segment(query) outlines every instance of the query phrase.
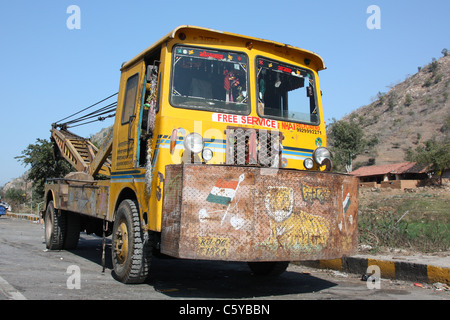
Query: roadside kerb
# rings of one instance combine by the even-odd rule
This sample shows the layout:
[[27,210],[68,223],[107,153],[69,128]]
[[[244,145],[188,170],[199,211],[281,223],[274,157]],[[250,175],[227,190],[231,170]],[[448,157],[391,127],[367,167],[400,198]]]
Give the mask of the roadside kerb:
[[447,284],[450,284],[450,268],[441,266],[403,261],[393,261],[359,256],[357,257],[344,257],[340,259],[327,260],[307,261],[298,262],[295,264],[304,265],[310,267],[322,269],[328,269],[341,271],[349,273],[362,275],[367,274],[367,270],[369,266],[374,265],[380,267],[381,278],[403,280],[418,282],[434,283],[439,282]]
[[10,212],[6,214],[7,217],[24,220],[27,220],[43,224],[43,222],[42,218],[37,215],[33,214],[21,213],[12,213]]

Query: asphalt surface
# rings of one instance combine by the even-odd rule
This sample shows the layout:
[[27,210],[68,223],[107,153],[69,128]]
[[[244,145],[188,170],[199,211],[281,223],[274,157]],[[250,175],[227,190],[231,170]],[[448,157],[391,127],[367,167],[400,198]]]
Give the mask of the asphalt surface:
[[[370,265],[377,265],[380,269],[381,276],[385,278],[403,280],[423,282],[432,284],[438,282],[450,285],[450,255],[427,255],[423,254],[405,255],[393,253],[391,254],[379,254],[377,255],[360,253],[353,256],[335,260],[308,261],[299,264],[312,267],[329,269],[364,275]],[[8,216],[19,219],[30,220],[39,223],[43,223],[39,216],[32,214],[23,214],[9,213]]]
[[[282,277],[265,281],[251,275],[245,263],[198,261],[189,261],[156,257],[152,266],[154,277],[150,283],[139,285],[124,285],[113,279],[111,275],[110,251],[107,249],[106,272],[101,273],[101,238],[83,235],[76,251],[47,251],[43,242],[43,225],[38,217],[31,215],[17,215],[9,214],[2,222],[0,257],[0,299],[20,300],[24,298],[31,300],[52,300],[57,299],[74,300],[137,299],[151,300],[232,299],[237,301],[258,299],[283,300],[313,300],[357,299],[368,300],[403,299],[446,300],[450,299],[448,288],[449,274],[449,264],[448,257],[406,256],[373,256],[359,255],[342,259],[292,263]],[[372,283],[361,281],[361,276],[366,275],[370,264],[379,267],[373,276],[381,278],[382,290],[367,290],[366,286]],[[82,275],[81,290],[67,290],[70,276],[69,267],[75,265],[80,267]],[[440,288],[433,287],[440,282]],[[411,282],[398,280],[403,278]],[[31,220],[27,222],[19,220]]]

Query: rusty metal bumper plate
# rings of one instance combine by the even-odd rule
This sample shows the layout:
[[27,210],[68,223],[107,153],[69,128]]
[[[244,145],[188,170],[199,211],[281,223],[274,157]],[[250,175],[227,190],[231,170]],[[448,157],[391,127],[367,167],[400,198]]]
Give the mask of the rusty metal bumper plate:
[[265,169],[254,167],[186,164],[167,166],[164,190],[161,243],[161,251],[165,254],[180,258],[239,261],[293,261],[337,258],[353,253],[357,245],[358,184],[357,178],[347,175],[324,172],[314,172],[280,169]]

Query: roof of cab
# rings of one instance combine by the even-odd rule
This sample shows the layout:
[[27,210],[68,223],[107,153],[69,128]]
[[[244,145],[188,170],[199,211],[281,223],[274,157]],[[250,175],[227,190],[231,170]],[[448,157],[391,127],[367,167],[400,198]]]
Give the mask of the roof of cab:
[[194,26],[186,25],[181,25],[176,28],[149,47],[144,50],[136,56],[122,65],[122,68],[126,68],[133,64],[137,61],[141,59],[158,47],[167,41],[175,38],[178,32],[184,29],[199,30],[225,35],[241,38],[252,41],[256,42],[260,42],[273,45],[279,47],[284,47],[307,54],[315,64],[317,67],[317,71],[326,69],[323,59],[317,54],[311,51],[295,47],[290,45],[268,40],[252,37],[226,32],[216,30],[212,29]]

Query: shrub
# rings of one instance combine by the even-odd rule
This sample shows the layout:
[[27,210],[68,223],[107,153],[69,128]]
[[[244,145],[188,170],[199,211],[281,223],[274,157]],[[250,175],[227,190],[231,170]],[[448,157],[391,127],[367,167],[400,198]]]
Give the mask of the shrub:
[[410,93],[406,94],[405,101],[404,105],[406,106],[410,106],[412,103],[412,98],[410,94],[408,94]]

